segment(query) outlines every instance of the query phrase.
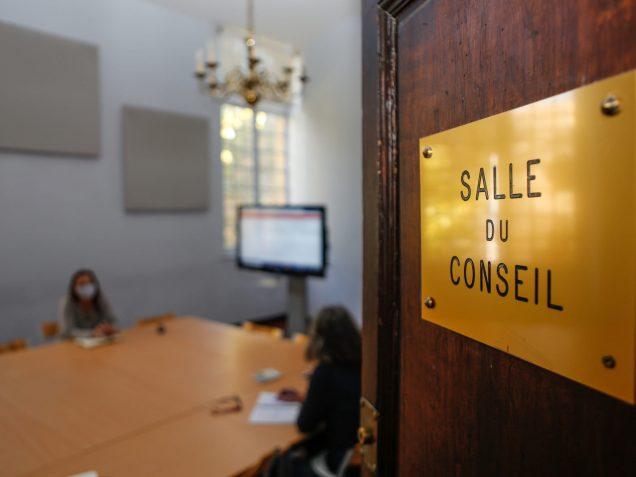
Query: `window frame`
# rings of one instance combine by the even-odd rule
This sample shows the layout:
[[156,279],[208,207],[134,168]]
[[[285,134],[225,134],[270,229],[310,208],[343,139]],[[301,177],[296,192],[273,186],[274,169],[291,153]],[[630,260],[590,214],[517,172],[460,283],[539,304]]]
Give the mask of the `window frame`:
[[[252,123],[252,133],[253,137],[252,152],[254,186],[253,195],[255,199],[253,204],[245,205],[273,205],[261,202],[260,171],[260,161],[259,138],[260,132],[257,127],[256,118],[258,112],[284,117],[285,123],[283,159],[284,157],[284,192],[285,200],[283,204],[275,205],[287,205],[290,201],[290,166],[289,155],[290,145],[289,141],[290,135],[290,106],[266,101],[262,101],[259,105],[253,108]],[[222,177],[222,218],[221,222],[223,227],[222,238],[222,248],[226,256],[234,256],[236,243],[231,246],[226,245],[224,230],[226,225],[226,210],[225,203],[226,199],[225,178],[225,165],[221,160],[220,156],[223,150],[223,139],[220,134],[222,126],[223,106],[227,105],[242,108],[251,109],[238,98],[228,98],[220,103],[219,112],[219,123],[220,127],[218,137],[221,142],[217,159],[221,165]],[[236,214],[234,226],[237,226],[236,220],[238,216]]]

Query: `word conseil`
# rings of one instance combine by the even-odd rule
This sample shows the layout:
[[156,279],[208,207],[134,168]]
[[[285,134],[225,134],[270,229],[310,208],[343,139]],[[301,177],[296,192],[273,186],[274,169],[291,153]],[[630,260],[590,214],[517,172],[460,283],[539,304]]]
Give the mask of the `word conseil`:
[[[454,286],[463,286],[468,289],[476,288],[481,292],[501,297],[512,296],[517,302],[532,302],[536,305],[543,304],[551,310],[563,311],[563,306],[555,303],[553,289],[553,270],[543,270],[520,264],[509,265],[503,262],[495,263],[488,260],[475,260],[470,257],[462,258],[456,255],[450,257],[449,278]],[[507,199],[538,198],[543,194],[534,189],[536,177],[533,168],[540,164],[540,159],[526,160],[525,169],[525,190],[521,188],[515,189],[514,176],[514,164],[508,163],[507,177],[498,178],[497,166],[492,166],[491,173],[487,174],[485,168],[480,168],[475,181],[468,170],[463,170],[460,177],[460,196],[463,201],[486,199],[501,200]],[[486,221],[486,241],[494,240],[494,222],[489,217]],[[508,241],[508,220],[505,220],[506,233],[504,238],[503,231],[504,220],[500,220],[500,235],[502,244]]]

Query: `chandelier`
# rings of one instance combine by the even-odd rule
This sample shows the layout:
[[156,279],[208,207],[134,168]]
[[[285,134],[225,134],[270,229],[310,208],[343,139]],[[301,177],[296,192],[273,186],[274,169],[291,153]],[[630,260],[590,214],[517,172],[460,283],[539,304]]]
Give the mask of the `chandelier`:
[[256,56],[255,50],[256,42],[254,36],[254,7],[253,0],[247,0],[247,35],[244,41],[246,49],[247,70],[239,66],[229,70],[222,82],[218,77],[218,71],[220,64],[216,59],[212,48],[208,48],[208,57],[204,60],[204,50],[197,51],[196,55],[195,76],[212,97],[226,98],[235,95],[241,96],[249,106],[253,107],[263,100],[287,103],[292,102],[294,91],[293,84],[294,80],[299,81],[301,88],[307,83],[309,78],[304,72],[297,74],[293,66],[284,66],[280,75],[271,74],[261,63],[261,59]]

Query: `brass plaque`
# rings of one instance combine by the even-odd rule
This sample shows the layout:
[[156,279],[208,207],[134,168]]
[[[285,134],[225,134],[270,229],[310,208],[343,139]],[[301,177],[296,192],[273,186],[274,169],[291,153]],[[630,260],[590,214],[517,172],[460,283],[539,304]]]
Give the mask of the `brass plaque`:
[[422,318],[489,345],[630,403],[635,403],[636,279],[636,253],[635,228],[636,182],[635,107],[636,73],[632,71],[482,120],[420,139]]

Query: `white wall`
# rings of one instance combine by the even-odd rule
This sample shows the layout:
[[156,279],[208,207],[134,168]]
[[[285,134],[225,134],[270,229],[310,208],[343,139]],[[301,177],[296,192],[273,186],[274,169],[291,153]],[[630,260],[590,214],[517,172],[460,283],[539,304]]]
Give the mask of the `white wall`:
[[344,304],[361,320],[362,282],[362,156],[361,53],[361,19],[359,11],[348,16],[334,19],[330,28],[309,42],[303,53],[311,81],[306,89],[302,109],[293,116],[290,137],[291,198],[294,203],[325,203],[328,208],[328,222],[331,245],[330,258],[331,262],[326,279],[309,279],[309,309],[313,314],[322,306],[335,303]]
[[[218,145],[218,105],[201,97],[192,76],[193,52],[204,44],[210,32],[209,24],[139,0],[0,0],[0,20],[96,44],[100,47],[102,152],[98,159],[0,152],[0,341],[25,336],[32,342],[39,341],[39,323],[56,318],[56,301],[65,291],[70,274],[79,267],[87,266],[96,269],[107,294],[124,325],[129,325],[139,316],[173,310],[181,314],[191,313],[227,322],[279,313],[285,309],[285,290],[282,283],[266,286],[261,274],[237,271],[232,261],[224,256],[222,249],[222,187]],[[211,120],[212,197],[210,210],[205,213],[158,214],[127,214],[123,203],[120,111],[125,103],[206,116]],[[361,219],[358,207],[354,220],[357,225]]]

